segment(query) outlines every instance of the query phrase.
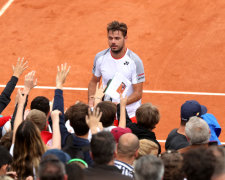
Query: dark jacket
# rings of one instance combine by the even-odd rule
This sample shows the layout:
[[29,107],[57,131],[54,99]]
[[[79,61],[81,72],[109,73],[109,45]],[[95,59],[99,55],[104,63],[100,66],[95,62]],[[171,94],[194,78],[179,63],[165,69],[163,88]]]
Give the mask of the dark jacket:
[[92,166],[94,167],[90,167],[86,169],[85,170],[85,179],[88,180],[131,180],[131,178],[127,176],[122,175],[120,170],[115,166],[109,165],[98,165],[96,164]]
[[[150,140],[156,143],[159,147],[158,154],[162,153],[161,152],[161,146],[157,140],[154,132],[151,131],[142,126],[138,125],[140,124],[132,123],[132,122],[129,117],[126,111],[126,127],[127,127],[131,129],[133,134],[135,134],[138,138],[139,139],[145,139]],[[120,114],[120,106],[118,103],[117,108],[117,116],[119,120]]]
[[72,159],[77,158],[85,160],[88,164],[88,165],[92,165],[92,160],[90,156],[90,144],[88,140],[83,138],[78,137],[74,134],[71,134],[67,137],[65,145],[62,150],[67,153],[69,154]]
[[18,78],[14,76],[12,76],[10,80],[7,84],[0,96],[0,113],[4,110],[11,100],[10,97],[12,93],[15,88],[16,85],[18,81]]
[[[72,136],[73,140],[73,144],[80,147],[85,147],[89,145],[89,141],[86,139],[80,138],[73,134],[69,133],[65,125],[64,114],[64,106],[63,91],[59,89],[56,89],[55,92],[53,108],[53,110],[57,109],[61,111],[62,113],[62,115],[60,115],[60,125],[61,141],[62,147],[66,147],[67,146],[72,145],[71,138]],[[85,152],[84,153],[84,160],[87,162],[89,166],[92,165],[93,162],[90,156],[89,150]]]
[[137,124],[131,122],[131,119],[129,122],[128,121],[126,126],[130,128],[132,130],[133,134],[135,134],[138,138],[139,139],[145,139],[150,140],[156,143],[159,147],[158,154],[162,153],[161,152],[161,146],[157,140],[156,139],[155,133],[145,128],[144,127]]
[[177,150],[181,149],[190,145],[188,141],[186,136],[177,132],[178,129],[176,128],[177,129],[173,129],[169,134],[166,140],[165,147],[166,150]]

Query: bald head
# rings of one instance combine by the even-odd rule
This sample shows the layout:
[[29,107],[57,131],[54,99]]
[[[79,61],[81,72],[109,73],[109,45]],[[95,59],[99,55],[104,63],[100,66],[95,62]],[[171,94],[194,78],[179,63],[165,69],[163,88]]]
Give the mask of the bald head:
[[117,151],[118,155],[123,156],[129,157],[133,156],[138,149],[139,147],[139,141],[136,135],[135,135],[131,133],[125,133],[127,134],[123,134],[119,139],[118,145],[117,147]]

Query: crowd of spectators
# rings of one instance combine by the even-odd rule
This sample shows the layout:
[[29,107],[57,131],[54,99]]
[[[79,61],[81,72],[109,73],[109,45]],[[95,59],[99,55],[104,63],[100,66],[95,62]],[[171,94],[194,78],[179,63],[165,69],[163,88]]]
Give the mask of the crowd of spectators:
[[[30,92],[37,84],[37,79],[34,71],[29,72],[24,79],[24,88],[18,90],[15,102],[15,108],[11,115],[0,118],[0,180],[20,179],[61,180],[65,179],[82,180],[121,180],[131,179],[140,180],[219,180],[225,179],[225,151],[218,138],[222,129],[212,114],[207,113],[207,108],[194,100],[188,100],[181,105],[181,119],[180,127],[172,130],[168,135],[165,146],[166,150],[161,149],[161,146],[156,137],[154,130],[160,120],[160,111],[156,106],[150,103],[143,104],[136,110],[136,118],[137,122],[132,122],[128,116],[126,110],[127,97],[120,96],[120,103],[116,104],[109,101],[102,101],[104,98],[104,91],[102,87],[97,84],[95,96],[95,108],[90,108],[87,103],[81,102],[77,102],[64,111],[63,87],[70,70],[66,63],[57,67],[56,82],[56,88],[54,92],[54,98],[52,105],[48,98],[43,96],[36,96],[31,102],[30,108],[27,107]],[[0,114],[7,106],[11,100],[11,95],[22,73],[26,70],[28,63],[24,58],[19,58],[16,65],[13,68],[13,74],[0,96]]]

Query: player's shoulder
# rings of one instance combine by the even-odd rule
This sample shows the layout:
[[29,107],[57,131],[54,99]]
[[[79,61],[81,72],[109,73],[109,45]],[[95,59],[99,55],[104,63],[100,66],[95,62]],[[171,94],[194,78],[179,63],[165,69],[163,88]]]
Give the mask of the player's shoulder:
[[129,57],[130,61],[134,63],[130,63],[132,64],[135,64],[136,67],[142,69],[143,69],[143,63],[139,56],[135,53],[132,51],[128,49],[127,53],[127,57]]
[[136,63],[138,62],[142,62],[142,61],[138,55],[129,49],[127,49],[127,56]]
[[99,59],[98,58],[105,55],[109,52],[110,52],[110,49],[109,48],[104,50],[103,50],[97,53],[95,57],[95,59]]

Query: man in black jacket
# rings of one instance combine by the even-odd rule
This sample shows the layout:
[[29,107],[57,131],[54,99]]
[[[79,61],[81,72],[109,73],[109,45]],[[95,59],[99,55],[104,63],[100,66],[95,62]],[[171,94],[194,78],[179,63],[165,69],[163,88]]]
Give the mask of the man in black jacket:
[[115,166],[114,165],[115,152],[116,148],[116,144],[113,135],[109,132],[102,131],[92,136],[91,145],[91,154],[94,162],[93,166],[86,169],[85,171],[85,175],[87,180],[101,180],[105,179],[110,180],[129,180],[130,178],[121,174],[121,171]]
[[198,102],[194,100],[187,100],[181,107],[181,119],[179,128],[176,128],[171,131],[168,135],[167,140],[166,138],[165,149],[168,150],[178,150],[186,147],[190,145],[187,139],[185,132],[185,128],[186,124],[192,116],[196,116],[200,117],[202,115],[207,111],[205,106],[200,105],[199,102]]

